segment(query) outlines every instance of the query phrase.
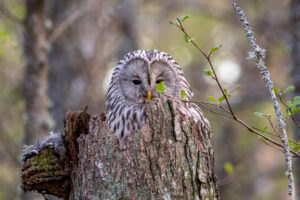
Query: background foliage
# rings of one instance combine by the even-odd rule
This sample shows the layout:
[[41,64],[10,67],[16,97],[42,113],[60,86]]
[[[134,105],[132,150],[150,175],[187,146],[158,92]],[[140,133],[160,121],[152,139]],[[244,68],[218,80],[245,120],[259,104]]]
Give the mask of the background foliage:
[[[168,52],[183,68],[194,92],[196,100],[208,100],[208,96],[222,97],[215,83],[203,75],[202,71],[209,68],[207,62],[195,49],[184,41],[183,34],[168,22],[183,14],[192,16],[185,23],[185,27],[203,49],[207,51],[217,44],[223,44],[222,48],[215,52],[212,59],[222,82],[226,88],[232,89],[239,85],[242,87],[231,96],[232,107],[241,118],[263,129],[268,122],[251,114],[257,111],[275,116],[273,109],[262,80],[258,77],[258,71],[254,65],[246,59],[249,45],[238,20],[229,2],[218,0],[209,1],[201,0],[173,1],[169,0],[119,1],[86,1],[70,0],[63,3],[56,0],[47,3],[48,18],[46,22],[50,36],[57,27],[78,12],[79,16],[63,31],[53,43],[49,43],[49,111],[56,123],[55,129],[62,129],[62,119],[66,110],[78,110],[80,106],[87,104],[90,112],[96,114],[104,111],[104,98],[113,68],[125,53],[134,49],[157,49]],[[287,199],[287,179],[284,173],[285,167],[283,154],[260,141],[257,137],[230,120],[215,115],[204,109],[205,114],[212,124],[214,133],[215,164],[222,199],[265,199],[280,200]],[[24,26],[7,15],[7,11],[21,21],[25,18],[26,10],[23,0],[1,0],[0,25],[0,167],[0,199],[21,199],[20,180],[20,157],[24,134],[24,124],[26,117],[22,89],[24,79],[25,59],[22,51]],[[254,28],[259,44],[267,50],[267,63],[276,87],[283,89],[292,84],[290,72],[291,68],[291,40],[289,15],[290,7],[290,0],[255,0],[240,2]],[[290,128],[287,133],[292,134],[294,129]],[[80,76],[86,70],[88,75]]]

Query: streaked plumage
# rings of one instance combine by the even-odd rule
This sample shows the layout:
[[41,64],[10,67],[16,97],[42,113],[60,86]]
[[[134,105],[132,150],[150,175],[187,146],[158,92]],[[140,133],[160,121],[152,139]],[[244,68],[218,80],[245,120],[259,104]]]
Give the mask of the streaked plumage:
[[[180,100],[180,91],[185,89],[186,96],[186,100],[191,100],[193,94],[182,70],[173,58],[164,52],[156,50],[138,50],[126,54],[122,60],[120,60],[113,73],[111,82],[106,96],[106,100],[105,104],[107,108],[107,123],[111,131],[115,132],[116,136],[119,138],[127,135],[141,128],[141,127],[146,121],[145,107],[148,91],[151,91],[152,99],[160,98],[161,94],[156,91],[156,86],[160,81],[164,81],[166,87],[165,94],[176,98]],[[195,104],[190,102],[184,102],[178,101],[180,110],[182,113],[191,117],[197,122],[205,123],[209,127],[209,122],[207,121],[199,107]]]

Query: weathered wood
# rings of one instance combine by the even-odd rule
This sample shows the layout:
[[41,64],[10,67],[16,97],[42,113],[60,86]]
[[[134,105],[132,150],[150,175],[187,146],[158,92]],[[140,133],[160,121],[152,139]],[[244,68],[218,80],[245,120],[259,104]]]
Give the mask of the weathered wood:
[[70,190],[70,186],[68,178],[65,174],[58,154],[53,149],[49,148],[45,148],[38,153],[27,158],[24,162],[22,169],[22,189],[25,191],[37,191],[43,193],[52,194],[62,198],[67,199]]
[[211,144],[212,133],[205,123],[196,123],[192,120],[182,115],[177,111],[175,102],[165,101],[160,103],[149,102],[146,109],[148,120],[147,124],[139,131],[121,139],[117,139],[113,133],[109,131],[103,115],[99,115],[92,117],[85,111],[74,113],[68,112],[65,119],[65,132],[64,141],[66,149],[65,168],[68,175],[71,181],[71,190],[68,199],[72,200],[87,199],[171,199],[219,199],[214,172],[214,167],[213,150]]

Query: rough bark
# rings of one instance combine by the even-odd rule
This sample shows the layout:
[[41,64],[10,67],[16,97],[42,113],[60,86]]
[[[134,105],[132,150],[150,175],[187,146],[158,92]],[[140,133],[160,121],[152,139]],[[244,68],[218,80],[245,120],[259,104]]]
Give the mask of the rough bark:
[[[293,64],[292,73],[293,84],[296,88],[294,94],[296,96],[300,96],[300,43],[300,4],[299,0],[292,0],[291,3],[291,23],[292,45],[292,52],[291,52]],[[300,171],[300,159],[296,159],[295,162],[295,166],[296,174],[298,174],[297,179],[297,184],[298,198],[296,199],[300,199],[300,177],[299,179]],[[300,140],[300,130],[299,128],[295,126],[295,137],[297,141]],[[295,112],[295,117],[298,122],[300,122],[300,112]]]
[[[181,199],[219,199],[214,172],[213,150],[211,144],[212,133],[199,123],[197,124],[178,113],[174,103],[166,101],[162,103],[147,103],[148,122],[141,130],[121,139],[117,139],[114,134],[108,131],[104,115],[99,115],[92,117],[84,111],[74,113],[68,112],[65,119],[65,131],[64,142],[66,150],[64,162],[65,173],[70,179],[71,191],[67,199]],[[25,158],[25,163],[29,160],[39,156],[40,153]],[[27,178],[23,176],[23,188]],[[27,172],[23,165],[23,175]]]

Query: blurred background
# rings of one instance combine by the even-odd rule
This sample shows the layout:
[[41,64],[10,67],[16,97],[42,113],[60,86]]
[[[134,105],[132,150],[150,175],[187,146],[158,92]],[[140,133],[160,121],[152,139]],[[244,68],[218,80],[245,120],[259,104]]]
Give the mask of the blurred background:
[[[24,195],[20,188],[20,178],[21,154],[23,144],[32,144],[52,130],[63,130],[63,120],[66,111],[71,110],[75,111],[88,104],[89,112],[96,114],[105,111],[104,99],[113,69],[125,53],[137,49],[158,49],[169,53],[183,69],[195,94],[195,100],[208,100],[208,96],[221,97],[220,93],[215,82],[203,76],[202,70],[208,69],[208,63],[191,45],[186,43],[181,32],[168,22],[186,14],[192,17],[184,22],[186,29],[205,52],[217,44],[223,44],[222,48],[215,52],[212,59],[224,87],[230,89],[241,86],[233,95],[230,100],[237,115],[245,121],[259,128],[269,126],[267,120],[261,119],[253,115],[255,111],[271,114],[272,120],[276,120],[271,101],[264,84],[255,65],[247,59],[250,47],[238,18],[232,9],[231,1],[217,0],[122,0],[50,0],[0,0],[0,7],[0,200],[29,199],[44,199],[38,195]],[[265,144],[257,137],[233,121],[211,113],[203,108],[214,129],[215,168],[217,175],[221,198],[227,200],[283,200],[288,199],[284,157],[282,153]],[[252,0],[239,2],[254,29],[258,44],[267,50],[267,63],[276,87],[283,89],[293,84],[298,88],[294,94],[300,93],[300,8],[298,0]],[[291,121],[287,119],[288,131],[291,138],[296,131]],[[300,172],[294,176],[299,178]],[[292,99],[290,94],[286,99]],[[300,166],[293,166],[299,170]]]

